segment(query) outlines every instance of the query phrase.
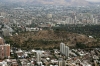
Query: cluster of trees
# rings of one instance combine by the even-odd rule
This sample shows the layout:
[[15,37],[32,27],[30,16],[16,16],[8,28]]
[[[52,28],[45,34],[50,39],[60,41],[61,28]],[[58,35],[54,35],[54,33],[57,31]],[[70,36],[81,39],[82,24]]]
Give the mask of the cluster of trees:
[[60,25],[60,27],[53,27],[52,30],[53,28],[56,32],[59,31],[66,31],[74,33],[84,34],[88,36],[89,35],[91,35],[96,38],[99,38],[100,34],[100,25]]
[[84,44],[80,43],[76,43],[76,47],[82,49],[84,49],[88,47]]
[[[50,41],[38,40],[28,40],[26,41],[20,46],[24,49],[34,49],[32,48],[39,49],[46,49],[46,47],[48,47],[49,49],[55,47],[53,46],[52,45],[52,44],[56,44],[56,45],[60,43],[57,41]],[[51,44],[51,47],[48,46],[50,46]],[[47,46],[45,47],[42,46]],[[56,48],[57,48],[57,47],[56,46]]]

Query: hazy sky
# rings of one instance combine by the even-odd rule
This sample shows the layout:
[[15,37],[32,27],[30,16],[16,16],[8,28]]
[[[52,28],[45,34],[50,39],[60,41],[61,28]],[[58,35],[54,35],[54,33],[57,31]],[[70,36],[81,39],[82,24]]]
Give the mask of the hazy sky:
[[96,2],[100,2],[100,0],[88,0],[86,1]]
[[[19,1],[25,2],[28,1],[34,1],[32,0],[3,0],[6,1],[16,1],[14,2]],[[96,2],[100,2],[100,0],[87,0],[85,1]],[[41,1],[42,0],[40,0],[40,1]],[[58,0],[58,1],[59,1],[60,0]]]

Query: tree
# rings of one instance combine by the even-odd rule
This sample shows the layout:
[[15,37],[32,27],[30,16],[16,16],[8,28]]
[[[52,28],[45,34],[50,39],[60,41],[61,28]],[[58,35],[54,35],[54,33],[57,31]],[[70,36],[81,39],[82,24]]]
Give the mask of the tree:
[[76,47],[82,49],[86,48],[86,45],[81,43],[76,43]]

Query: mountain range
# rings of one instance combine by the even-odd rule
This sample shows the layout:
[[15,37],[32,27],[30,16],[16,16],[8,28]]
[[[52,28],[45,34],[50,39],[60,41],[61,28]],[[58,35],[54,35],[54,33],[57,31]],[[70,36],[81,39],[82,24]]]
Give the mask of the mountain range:
[[90,2],[86,0],[2,0],[4,1],[0,0],[0,2],[4,2],[17,3],[23,3],[36,4],[42,4],[55,5],[66,5],[70,6],[71,5],[75,6],[80,5],[80,6],[85,5],[83,6],[88,5],[90,5]]
[[[39,1],[41,0],[37,0],[37,3],[43,4],[47,4],[58,5],[89,5],[89,2],[84,0],[43,0]],[[34,3],[34,2],[33,1],[33,3]]]

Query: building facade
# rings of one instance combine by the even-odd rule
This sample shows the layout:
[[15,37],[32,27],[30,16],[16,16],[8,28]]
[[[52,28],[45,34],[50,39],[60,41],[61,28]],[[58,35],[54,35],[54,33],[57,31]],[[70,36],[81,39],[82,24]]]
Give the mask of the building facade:
[[10,56],[10,45],[8,44],[4,44],[3,38],[0,37],[0,59],[9,58]]
[[66,61],[58,61],[58,66],[66,66]]

